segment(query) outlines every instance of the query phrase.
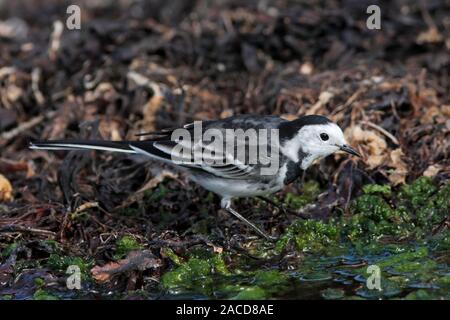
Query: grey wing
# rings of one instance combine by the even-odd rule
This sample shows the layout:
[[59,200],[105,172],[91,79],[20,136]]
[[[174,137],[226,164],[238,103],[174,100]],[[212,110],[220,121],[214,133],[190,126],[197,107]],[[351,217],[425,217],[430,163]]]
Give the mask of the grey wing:
[[184,141],[155,141],[152,146],[160,152],[166,154],[165,158],[170,159],[172,163],[185,167],[194,169],[198,169],[222,178],[243,179],[247,179],[258,173],[259,165],[236,157],[236,152],[227,152],[225,148],[219,148],[217,144],[212,143],[208,144],[203,143],[203,141],[199,141],[192,143]]
[[[234,148],[225,148],[225,141],[211,141],[205,142],[203,134],[201,138],[194,141],[194,124],[189,124],[184,126],[190,133],[191,139],[183,140],[172,139],[172,134],[175,130],[170,130],[157,133],[161,136],[151,142],[152,153],[158,152],[160,157],[167,159],[171,162],[178,165],[189,168],[198,169],[222,178],[239,179],[248,179],[260,174],[261,168],[271,160],[267,154],[279,156],[276,152],[272,153],[269,149],[264,155],[259,152],[260,148],[268,148],[262,143],[258,143],[256,159],[248,140],[236,138]],[[208,121],[202,122],[202,132],[204,133],[209,129],[213,129],[221,133],[222,137],[229,138],[225,132],[228,129],[254,130],[265,129],[269,130],[278,128],[279,124],[286,121],[275,116],[266,116],[248,115],[227,118],[222,120]],[[241,150],[245,150],[245,155],[239,154]],[[143,152],[149,153],[144,148]]]

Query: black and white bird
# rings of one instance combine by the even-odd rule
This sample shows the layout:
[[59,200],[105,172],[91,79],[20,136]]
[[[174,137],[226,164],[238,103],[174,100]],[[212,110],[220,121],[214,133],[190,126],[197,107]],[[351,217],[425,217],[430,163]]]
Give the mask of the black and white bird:
[[[203,136],[198,137],[194,136],[188,141],[173,138],[175,129],[143,134],[140,135],[153,135],[151,139],[136,141],[69,140],[34,141],[30,143],[30,149],[59,150],[101,150],[143,155],[175,165],[185,170],[188,174],[189,178],[206,189],[215,193],[221,197],[221,207],[241,220],[261,235],[270,239],[271,237],[241,215],[230,206],[233,198],[258,196],[262,197],[279,191],[286,185],[291,183],[300,176],[302,172],[312,165],[315,161],[339,151],[343,151],[353,155],[360,156],[358,152],[348,145],[340,127],[325,117],[317,115],[309,115],[290,121],[274,116],[242,115],[218,120],[204,121],[200,122],[203,133],[211,129],[221,132],[228,130],[259,130],[264,129],[268,132],[276,132],[276,139],[271,139],[271,148],[276,151],[264,156],[270,160],[276,159],[276,170],[268,174],[262,174],[262,168],[267,166],[267,160],[264,164],[250,162],[248,155],[244,158],[237,156],[235,152],[223,148],[219,148],[220,144],[205,143]],[[204,161],[196,162],[192,159],[194,153],[180,153],[180,147],[204,152],[208,151],[209,158],[225,160],[225,162]],[[249,150],[249,139],[233,139],[236,143],[235,150],[242,144]],[[181,128],[189,133],[194,133],[196,123],[188,124]]]

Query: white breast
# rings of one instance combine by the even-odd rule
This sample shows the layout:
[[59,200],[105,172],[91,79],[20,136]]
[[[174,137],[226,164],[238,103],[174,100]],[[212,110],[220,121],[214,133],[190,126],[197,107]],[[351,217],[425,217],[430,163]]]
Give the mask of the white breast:
[[278,176],[274,176],[272,180],[266,183],[260,182],[256,180],[237,180],[215,177],[211,177],[204,175],[191,175],[190,179],[200,185],[204,188],[217,194],[223,197],[235,198],[236,197],[247,197],[268,195],[280,191],[284,186],[284,181],[287,170],[287,165],[284,165],[278,172]]

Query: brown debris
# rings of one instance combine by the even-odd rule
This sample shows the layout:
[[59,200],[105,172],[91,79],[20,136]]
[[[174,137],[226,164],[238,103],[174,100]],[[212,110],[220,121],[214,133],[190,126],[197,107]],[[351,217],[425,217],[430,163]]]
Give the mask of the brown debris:
[[12,186],[10,182],[4,175],[0,174],[0,202],[2,202],[11,201],[13,196],[12,197],[13,190]]
[[103,266],[96,266],[91,269],[92,276],[96,281],[103,282],[109,281],[113,277],[120,274],[135,271],[143,271],[149,269],[154,269],[160,266],[161,262],[151,251],[147,250],[141,251],[133,251],[128,254],[127,257],[117,262],[111,262]]

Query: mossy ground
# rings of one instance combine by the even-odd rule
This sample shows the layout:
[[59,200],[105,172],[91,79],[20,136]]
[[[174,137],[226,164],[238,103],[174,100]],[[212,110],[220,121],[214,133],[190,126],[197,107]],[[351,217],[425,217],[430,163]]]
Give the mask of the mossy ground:
[[[450,299],[450,230],[445,230],[435,233],[436,227],[447,218],[450,211],[450,183],[437,188],[429,178],[423,177],[393,193],[389,186],[369,185],[364,187],[363,194],[352,201],[349,214],[326,222],[315,220],[296,220],[273,246],[261,242],[249,249],[252,254],[268,261],[288,250],[296,250],[299,254],[297,263],[288,268],[281,268],[279,263],[265,263],[263,267],[247,268],[253,262],[241,257],[234,268],[227,268],[223,260],[224,254],[206,254],[202,258],[190,256],[184,260],[176,256],[173,270],[162,275],[161,284],[169,295],[190,294],[213,298],[243,299],[298,298],[351,299],[357,298],[376,299],[380,298],[429,299]],[[381,290],[367,288],[366,281],[373,274],[367,270],[372,265],[377,266],[381,273],[380,282]],[[314,199],[314,194],[309,191],[298,199],[291,193],[285,201],[289,204],[305,205]]]
[[[151,289],[157,291],[160,298],[178,297],[200,299],[276,299],[280,298],[357,299],[450,299],[450,232],[446,224],[450,210],[450,184],[436,185],[428,178],[423,177],[412,183],[394,190],[388,186],[366,185],[359,196],[349,203],[348,210],[339,210],[326,221],[311,219],[295,219],[274,244],[260,239],[243,243],[243,251],[237,251],[230,248],[217,248],[210,245],[197,245],[180,252],[168,248],[161,249],[160,253],[166,263],[157,283]],[[17,263],[14,270],[17,275],[31,267],[42,270],[32,276],[31,299],[52,299],[67,298],[66,293],[53,289],[49,272],[64,275],[68,266],[77,265],[81,270],[86,289],[97,286],[90,273],[90,269],[95,265],[95,261],[67,253],[57,241],[44,240],[35,245],[49,253],[48,257],[28,263]],[[127,234],[114,238],[110,250],[110,260],[117,261],[124,259],[132,251],[145,249],[147,245],[143,239]],[[316,200],[321,191],[317,183],[306,183],[298,195],[289,192],[284,205],[300,208]],[[366,282],[372,273],[367,271],[369,266],[379,267],[381,290],[369,289]],[[13,242],[2,249],[1,256],[4,261],[21,250],[22,242]],[[128,293],[147,299],[149,292],[142,290]],[[17,297],[9,292],[1,295],[0,299],[12,299]],[[84,297],[82,292],[75,296],[71,293],[70,298]],[[155,197],[159,197],[162,189],[158,188]],[[126,298],[127,294],[116,298]]]

